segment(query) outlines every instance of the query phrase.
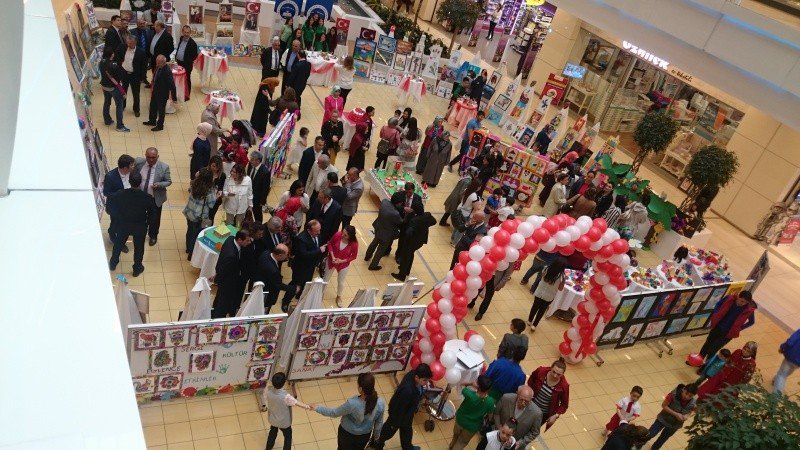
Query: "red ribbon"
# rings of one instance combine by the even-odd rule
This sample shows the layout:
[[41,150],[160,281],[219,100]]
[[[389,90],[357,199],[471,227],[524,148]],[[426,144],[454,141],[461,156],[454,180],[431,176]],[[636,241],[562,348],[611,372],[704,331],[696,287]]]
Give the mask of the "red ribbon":
[[410,85],[410,78],[406,78],[401,82],[400,86],[401,90],[407,93]]

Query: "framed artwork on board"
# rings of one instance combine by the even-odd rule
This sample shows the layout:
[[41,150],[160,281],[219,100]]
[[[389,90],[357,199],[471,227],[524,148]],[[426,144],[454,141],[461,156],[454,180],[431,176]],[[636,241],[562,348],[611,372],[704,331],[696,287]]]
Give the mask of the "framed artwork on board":
[[363,78],[369,78],[370,69],[370,65],[371,64],[356,60],[354,62],[355,76]]
[[687,305],[689,304],[695,292],[694,290],[689,290],[685,291],[679,292],[677,297],[674,302],[670,310],[670,315],[675,315],[682,314]]
[[724,297],[727,290],[728,290],[728,286],[719,286],[714,288],[710,296],[708,301],[703,308],[704,311],[712,310],[720,300]]
[[665,292],[659,295],[657,302],[653,308],[650,313],[650,318],[655,318],[662,317],[669,314],[671,308],[677,297],[677,292]]
[[647,318],[650,311],[658,296],[656,293],[652,295],[644,295],[641,299],[641,301],[637,307],[633,317],[634,320],[644,319]]
[[671,320],[666,328],[664,335],[671,335],[676,334],[682,332],[689,321],[691,317],[678,317],[680,318],[675,318]]
[[637,323],[633,323],[628,326],[622,334],[622,338],[617,345],[616,348],[626,348],[632,346],[636,343],[641,332],[644,326],[644,322],[639,322]]
[[624,297],[621,301],[618,308],[616,313],[612,319],[610,323],[623,323],[629,320],[630,317],[641,297]]
[[729,285],[727,290],[723,296],[727,296],[731,295],[736,296],[746,288],[747,282],[734,282]]
[[661,336],[665,328],[668,321],[666,318],[662,320],[657,320],[649,322],[646,324],[639,338],[640,339],[651,339],[656,338]]
[[[489,122],[499,126],[500,122],[502,119],[503,115],[502,111],[499,110],[494,107],[493,107],[489,109],[489,112],[487,118]],[[437,94],[438,96],[438,91]]]
[[486,85],[491,87],[494,89],[496,89],[502,77],[502,75],[500,71],[495,70],[489,78],[486,83]]
[[613,344],[617,344],[620,340],[622,336],[623,331],[625,327],[621,325],[617,326],[613,326],[603,331],[607,331],[597,340],[597,346],[604,346]]
[[690,321],[687,324],[684,330],[687,331],[701,329],[705,327],[712,313],[700,313],[702,314],[697,314],[691,317]]
[[688,315],[692,315],[696,313],[700,308],[702,306],[702,302],[692,302],[686,310],[684,314]]
[[189,24],[203,25],[203,12],[204,6],[200,5],[189,5]]

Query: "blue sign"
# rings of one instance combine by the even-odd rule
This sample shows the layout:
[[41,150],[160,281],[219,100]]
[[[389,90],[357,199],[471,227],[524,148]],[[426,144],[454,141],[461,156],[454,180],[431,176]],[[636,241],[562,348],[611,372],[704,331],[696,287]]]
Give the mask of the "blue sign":
[[302,3],[302,0],[279,0],[275,2],[275,6],[274,11],[278,13],[281,17],[285,19],[291,17],[299,15]]
[[306,17],[310,17],[313,14],[317,14],[325,20],[327,20],[332,15],[333,0],[306,0],[306,8],[304,13]]

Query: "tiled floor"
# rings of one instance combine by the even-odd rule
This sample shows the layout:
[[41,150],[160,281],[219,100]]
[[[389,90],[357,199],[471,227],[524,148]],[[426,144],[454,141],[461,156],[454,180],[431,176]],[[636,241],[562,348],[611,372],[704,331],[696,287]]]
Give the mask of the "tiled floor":
[[[181,213],[188,188],[188,153],[203,106],[199,86],[195,86],[191,101],[181,106],[176,114],[167,117],[165,132],[153,133],[127,110],[125,114],[126,124],[133,131],[126,135],[101,126],[100,132],[111,162],[124,152],[139,157],[147,146],[158,147],[162,160],[171,166],[172,180],[157,246],[145,248],[145,274],[136,278],[129,277],[131,287],[151,294],[151,322],[175,320],[198,273],[186,260],[184,250],[185,221]],[[613,404],[636,383],[644,387],[642,424],[649,425],[658,412],[662,396],[680,382],[690,382],[696,375],[683,362],[684,355],[699,348],[702,338],[681,338],[674,340],[675,354],[660,359],[645,345],[618,351],[603,351],[606,364],[600,368],[588,361],[568,368],[566,375],[572,386],[569,412],[545,435],[546,446],[537,441],[535,449],[597,449],[603,444],[599,433],[613,411]],[[149,449],[260,449],[265,447],[267,416],[259,411],[256,399],[252,392],[144,405],[139,409]],[[518,276],[498,294],[484,319],[477,323],[472,312],[465,320],[465,325],[480,332],[487,340],[487,353],[492,356],[512,317],[526,317],[532,296],[517,283]],[[338,421],[296,409],[294,419],[295,449],[334,449]],[[422,249],[412,272],[428,285],[445,275],[453,248],[448,244],[449,228],[433,227],[429,244]],[[723,222],[712,221],[714,236],[711,247],[729,255],[737,275],[743,276],[762,248]],[[759,366],[768,380],[780,364],[777,345],[786,338],[786,332],[762,314],[758,315],[757,324],[731,345],[740,347],[744,340],[754,339],[760,343]],[[557,358],[556,347],[567,324],[550,318],[531,337],[531,349],[523,365],[528,372]],[[356,393],[355,378],[298,383],[296,387],[303,402],[335,405]],[[394,88],[359,82],[351,94],[348,107],[374,105],[377,110],[376,123],[383,124],[397,106]],[[764,283],[758,301],[776,306],[789,298],[779,292],[796,292],[797,274],[793,267],[775,260],[769,281]],[[381,272],[369,272],[359,257],[348,276],[345,297],[351,296],[361,286],[381,287],[392,280],[393,264],[386,264]],[[225,86],[242,94],[245,109],[240,116],[248,119],[260,73],[253,68],[232,67]],[[428,417],[418,414],[414,441],[424,449],[446,449],[453,423],[437,423],[434,432],[424,432],[422,422]],[[305,92],[303,115],[298,126],[307,126],[315,135],[321,123],[321,98],[328,94],[326,88],[313,87]],[[362,248],[370,239],[369,230],[377,208],[376,196],[367,191],[354,221]],[[446,110],[446,101],[428,94],[414,112],[423,127]],[[442,203],[458,177],[445,171],[442,184],[431,192],[426,208],[438,217],[442,212]],[[388,401],[394,386],[389,376],[378,376],[379,392]],[[269,201],[273,204],[290,183],[286,180],[275,180]],[[665,448],[685,448],[686,436],[679,432]],[[117,272],[129,274],[132,254],[124,254]],[[101,117],[102,96],[97,93],[93,107],[96,120]],[[325,304],[333,308],[335,292],[332,286],[326,291]],[[656,264],[655,256],[642,255],[643,264]],[[797,377],[792,378],[790,392],[797,392]],[[386,448],[399,448],[397,437]],[[368,164],[374,159],[374,153],[369,153]],[[222,127],[230,127],[230,121],[225,120]]]

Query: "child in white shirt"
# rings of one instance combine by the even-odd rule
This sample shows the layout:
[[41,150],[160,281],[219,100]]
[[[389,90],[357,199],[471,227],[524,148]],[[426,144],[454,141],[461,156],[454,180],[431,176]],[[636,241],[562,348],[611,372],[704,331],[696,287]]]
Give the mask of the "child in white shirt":
[[487,444],[485,448],[487,450],[503,450],[515,448],[516,441],[513,435],[516,425],[513,423],[506,423],[497,430],[486,433]]
[[292,148],[287,157],[285,166],[287,170],[296,173],[299,167],[299,164],[301,160],[303,151],[307,148],[307,138],[309,134],[308,128],[302,127],[299,131],[297,139],[296,139]]
[[602,432],[604,436],[608,436],[612,432],[619,426],[622,421],[629,423],[631,423],[640,416],[641,411],[641,407],[638,401],[643,393],[643,389],[638,385],[633,387],[629,395],[619,400],[616,405],[617,411],[611,418]]

